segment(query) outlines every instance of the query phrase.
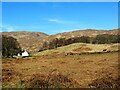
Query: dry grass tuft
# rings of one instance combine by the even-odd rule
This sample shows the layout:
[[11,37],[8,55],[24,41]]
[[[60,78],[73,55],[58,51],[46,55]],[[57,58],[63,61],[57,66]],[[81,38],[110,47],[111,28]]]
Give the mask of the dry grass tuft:
[[3,83],[8,82],[14,78],[14,77],[18,76],[22,75],[21,74],[13,70],[5,69],[3,69],[2,72],[2,81]]
[[2,69],[2,87],[5,88],[9,88],[16,87],[16,85],[17,85],[19,80],[21,80],[20,77],[21,75],[22,77],[22,74],[12,69]]
[[28,79],[26,86],[30,88],[76,88],[80,87],[79,83],[71,78],[70,78],[67,76],[60,73],[56,71],[52,72],[51,73],[47,75],[41,74],[34,74],[30,79],[29,81]]
[[91,84],[88,85],[92,88],[95,88],[103,90],[103,88],[118,88],[116,89],[120,88],[120,77],[116,78],[114,78],[110,76],[105,76],[99,79],[94,80]]

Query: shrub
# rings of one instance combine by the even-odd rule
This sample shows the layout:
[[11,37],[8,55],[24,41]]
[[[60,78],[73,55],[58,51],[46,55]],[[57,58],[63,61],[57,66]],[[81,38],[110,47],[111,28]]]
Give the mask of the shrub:
[[99,79],[94,80],[91,84],[87,85],[92,88],[96,88],[100,90],[103,90],[103,88],[118,88],[116,89],[120,88],[120,77],[116,78],[114,78],[110,76],[105,76]]
[[74,80],[73,79],[68,77],[68,76],[60,74],[61,73],[51,73],[47,75],[41,74],[35,74],[30,78],[31,79],[27,81],[26,86],[28,88],[76,88],[80,87],[79,83],[78,83]]
[[21,48],[19,44],[15,38],[9,36],[9,37],[3,35],[2,38],[2,56],[5,57],[13,57],[13,55],[17,55],[17,53],[21,51]]

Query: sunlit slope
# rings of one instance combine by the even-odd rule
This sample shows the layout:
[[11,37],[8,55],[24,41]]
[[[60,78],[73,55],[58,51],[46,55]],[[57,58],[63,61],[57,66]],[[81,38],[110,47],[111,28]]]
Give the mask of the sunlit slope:
[[47,50],[40,52],[34,53],[33,56],[49,55],[52,54],[65,54],[65,55],[69,53],[80,53],[78,54],[84,53],[88,53],[103,52],[109,52],[118,51],[119,50],[118,46],[120,46],[120,44],[116,43],[117,44],[93,44],[79,43],[75,43],[73,44],[69,44],[71,45],[64,46],[49,50]]
[[18,32],[3,32],[2,34],[7,36],[11,36],[15,38],[15,40],[16,38],[22,48],[25,49],[30,52],[38,51],[40,47],[45,39],[46,38],[50,35],[47,35],[47,34],[40,32],[31,32],[22,31]]

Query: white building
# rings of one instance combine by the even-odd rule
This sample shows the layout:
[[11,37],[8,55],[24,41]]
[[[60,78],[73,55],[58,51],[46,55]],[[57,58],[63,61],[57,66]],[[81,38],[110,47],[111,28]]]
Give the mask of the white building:
[[21,57],[19,56],[24,57],[28,57],[29,55],[29,54],[25,49],[25,51],[20,54],[21,53],[18,53],[18,57]]
[[26,51],[22,52],[22,57],[26,57],[29,56],[28,52],[25,50]]

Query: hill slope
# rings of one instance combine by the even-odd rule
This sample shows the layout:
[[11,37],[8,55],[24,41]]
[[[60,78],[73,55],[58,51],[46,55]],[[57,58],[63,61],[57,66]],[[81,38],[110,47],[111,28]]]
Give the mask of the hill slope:
[[[80,30],[68,32],[60,33],[52,35],[51,35],[47,38],[46,39],[45,44],[44,42],[43,47],[41,47],[39,51],[50,49],[52,49],[58,47],[64,46],[74,43],[82,42],[83,43],[105,43],[106,41],[106,44],[109,40],[109,43],[113,43],[118,42],[118,39],[116,38],[120,38],[117,36],[120,35],[120,32],[119,34],[117,29],[111,30],[98,30],[88,29],[86,30]],[[99,37],[96,37],[97,36]]]
[[43,41],[44,41],[47,36],[48,38],[48,35],[44,33],[38,32],[28,32],[22,31],[20,32],[3,32],[2,34],[4,35],[11,36],[17,39],[23,49],[27,49],[29,51],[37,51],[41,45]]
[[48,40],[55,38],[62,38],[60,37],[64,38],[68,38],[81,36],[85,36],[94,37],[98,35],[105,34],[111,35],[115,35],[119,34],[120,36],[120,33],[118,33],[118,29],[108,30],[99,30],[91,29],[88,29],[84,30],[79,30],[68,32],[60,33],[52,35],[51,34],[48,38]]
[[[59,47],[55,49],[46,50],[41,52],[37,52],[32,55],[35,56],[51,56],[49,57],[53,56],[57,56],[56,57],[61,55],[65,55],[63,56],[68,55],[74,55],[89,54],[87,53],[91,54],[98,53],[110,52],[114,52],[119,51],[119,48],[118,48],[120,45],[119,43],[111,44],[93,44],[79,43],[76,43],[68,45],[60,47]],[[106,51],[103,51],[104,50]]]
[[118,29],[108,30],[100,30],[89,29],[85,30],[79,30],[68,32],[60,33],[52,35],[48,35],[44,33],[40,32],[27,32],[23,31],[19,32],[4,32],[1,34],[5,35],[12,36],[17,39],[23,49],[27,49],[29,51],[33,51],[31,52],[38,51],[42,48],[42,46],[44,41],[48,41],[49,42],[56,38],[63,38],[67,39],[70,38],[84,36],[95,37],[97,35],[106,34],[111,35],[115,35],[119,34],[120,36],[120,33],[118,33]]

